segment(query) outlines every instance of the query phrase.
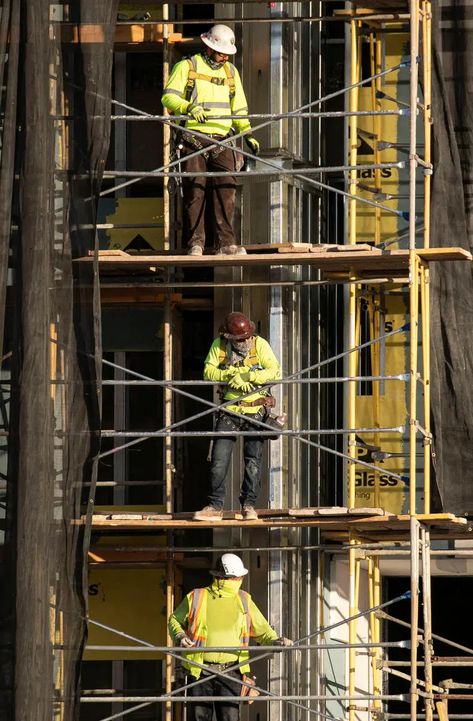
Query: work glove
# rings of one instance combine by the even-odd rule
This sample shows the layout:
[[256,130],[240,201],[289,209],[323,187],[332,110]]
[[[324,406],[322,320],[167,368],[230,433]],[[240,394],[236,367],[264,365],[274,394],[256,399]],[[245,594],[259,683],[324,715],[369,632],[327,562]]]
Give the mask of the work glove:
[[252,391],[253,387],[251,383],[242,379],[241,375],[237,373],[234,377],[229,380],[228,384],[230,388],[241,391],[244,393],[248,393]]
[[232,365],[228,366],[228,367],[221,371],[221,380],[223,381],[227,381],[227,382],[233,378],[238,372],[238,368]]
[[294,641],[290,639],[285,637],[280,637],[272,643],[276,646],[286,647],[290,647],[294,645]]
[[249,370],[243,367],[235,369],[239,372],[240,378],[245,381],[249,382],[253,384],[258,383],[258,372],[256,371]]
[[245,140],[246,144],[251,152],[256,156],[259,155],[260,149],[260,145],[258,141],[252,136],[245,136]]
[[188,114],[195,120],[199,123],[206,123],[207,119],[206,111],[204,109],[201,105],[192,103],[188,106],[187,110],[187,114]]
[[187,636],[187,634],[183,632],[176,635],[175,639],[177,644],[181,647],[185,648],[189,648],[195,646],[195,642]]

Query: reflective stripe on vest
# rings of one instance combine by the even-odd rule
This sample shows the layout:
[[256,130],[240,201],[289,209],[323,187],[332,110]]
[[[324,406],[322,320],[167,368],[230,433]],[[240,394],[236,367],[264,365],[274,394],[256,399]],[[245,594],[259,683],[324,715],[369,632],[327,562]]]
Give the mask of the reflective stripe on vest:
[[242,635],[241,641],[243,646],[248,646],[250,641],[251,629],[251,621],[249,605],[249,598],[248,594],[244,591],[240,590],[239,595],[243,608],[245,616],[246,630],[246,635]]
[[197,634],[198,620],[204,600],[206,590],[203,588],[192,590],[192,601],[189,614],[188,627],[188,633],[197,646],[203,646],[206,638]]
[[[191,591],[192,599],[189,613],[187,634],[195,642],[196,646],[200,647],[205,645],[206,637],[202,635],[198,635],[198,620],[202,610],[203,602],[207,600],[205,596],[207,589],[203,588],[198,588]],[[245,630],[242,634],[241,639],[241,646],[249,646],[251,628],[251,621],[249,603],[249,595],[245,591],[239,590],[239,598],[242,605],[245,618]]]
[[236,90],[233,66],[226,61],[223,66],[226,75],[226,79],[197,72],[197,55],[190,58],[186,58],[189,65],[188,78],[185,90],[185,99],[189,101],[192,99],[195,103],[197,100],[197,94],[195,88],[195,80],[202,80],[218,85],[227,85],[229,88],[229,107],[236,93]]
[[[231,347],[231,343],[224,338],[220,338],[219,357],[219,369],[225,369],[230,363]],[[253,336],[249,352],[244,361],[244,365],[251,368],[254,366],[260,366],[260,363],[256,348],[256,337]]]

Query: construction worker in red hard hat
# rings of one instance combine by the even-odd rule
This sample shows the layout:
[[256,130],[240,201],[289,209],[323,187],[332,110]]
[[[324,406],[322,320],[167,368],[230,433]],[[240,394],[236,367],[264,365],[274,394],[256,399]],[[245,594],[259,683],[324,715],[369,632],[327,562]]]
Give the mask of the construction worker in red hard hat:
[[[226,118],[226,116],[248,115],[247,102],[238,70],[228,59],[237,52],[233,30],[225,25],[217,24],[201,35],[203,50],[190,58],[183,59],[174,66],[163,94],[161,103],[174,114],[188,117],[179,133],[178,141],[183,161],[181,170],[189,172],[226,171],[228,175],[210,179],[204,176],[183,177],[183,194],[184,233],[189,255],[202,255],[205,242],[205,208],[207,187],[211,188],[213,204],[212,214],[213,230],[218,254],[245,254],[245,249],[237,244],[233,229],[233,220],[236,194],[234,173],[237,169],[237,155],[232,145],[218,146],[193,158],[185,158],[212,144],[213,139],[222,140],[229,137],[235,128],[236,133],[247,132],[245,140],[251,152],[257,155],[259,151],[259,143],[251,134],[251,124],[247,118]],[[205,135],[204,139],[191,131],[196,131]]]
[[[223,702],[200,702],[190,703],[189,708],[193,721],[212,721],[214,712],[218,721],[238,721],[240,714],[240,699],[242,695],[249,695],[241,681],[254,683],[253,677],[245,675],[250,673],[248,646],[250,642],[265,645],[288,647],[293,646],[293,641],[277,634],[257,607],[249,594],[241,589],[242,580],[248,573],[240,557],[232,553],[224,553],[218,561],[215,570],[211,571],[215,579],[209,587],[194,589],[187,595],[169,618],[169,631],[175,645],[184,648],[200,647],[198,651],[183,657],[183,666],[190,672],[192,683],[197,679],[210,677],[197,685],[188,688],[189,700],[194,696],[225,696],[229,698]],[[205,651],[205,647],[230,647],[225,651]],[[231,670],[231,666],[240,666]],[[216,672],[225,673],[219,676]]]
[[281,377],[280,366],[268,342],[255,334],[255,325],[244,313],[232,312],[226,316],[219,335],[213,342],[205,361],[204,379],[222,382],[222,397],[225,402],[233,401],[225,407],[239,416],[231,415],[223,410],[218,412],[215,428],[217,432],[228,432],[227,436],[216,436],[212,446],[210,478],[210,492],[207,505],[194,514],[194,520],[205,521],[222,520],[225,496],[225,481],[236,439],[234,431],[254,431],[254,435],[243,437],[244,475],[239,498],[244,520],[256,520],[258,516],[255,507],[261,484],[262,458],[265,437],[258,434],[264,429],[252,423],[253,419],[264,421],[269,409],[275,405],[275,400],[264,385]]

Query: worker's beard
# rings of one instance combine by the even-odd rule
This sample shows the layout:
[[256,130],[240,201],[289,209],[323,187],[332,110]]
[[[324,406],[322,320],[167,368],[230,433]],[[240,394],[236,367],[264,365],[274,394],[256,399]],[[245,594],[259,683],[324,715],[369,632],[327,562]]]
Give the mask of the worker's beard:
[[251,339],[247,339],[242,341],[231,341],[231,344],[235,352],[242,357],[246,357],[250,349],[251,345]]
[[224,61],[222,62],[218,62],[211,56],[206,53],[203,54],[204,59],[211,68],[215,70],[222,68],[225,63]]

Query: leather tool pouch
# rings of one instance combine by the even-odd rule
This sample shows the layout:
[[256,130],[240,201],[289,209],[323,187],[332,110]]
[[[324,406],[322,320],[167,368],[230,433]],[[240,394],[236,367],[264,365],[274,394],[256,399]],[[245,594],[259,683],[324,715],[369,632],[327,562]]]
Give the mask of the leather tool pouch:
[[284,430],[285,425],[286,421],[284,414],[277,416],[273,415],[269,410],[270,409],[265,409],[265,414],[262,421],[276,431],[279,431],[275,435],[267,436],[268,440],[277,440],[280,436],[280,431]]
[[[241,686],[240,695],[242,697],[256,697],[260,695],[260,691],[255,688],[251,688],[248,686]],[[241,679],[246,683],[252,685],[250,686],[255,686],[256,682],[256,676],[250,676],[243,674]],[[248,704],[250,705],[254,701],[249,701]]]

